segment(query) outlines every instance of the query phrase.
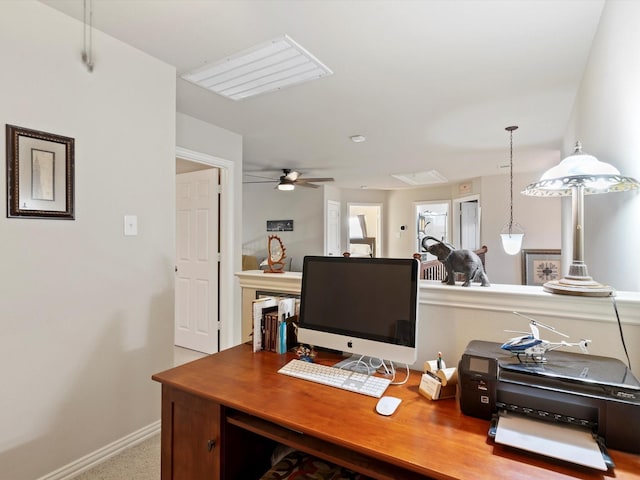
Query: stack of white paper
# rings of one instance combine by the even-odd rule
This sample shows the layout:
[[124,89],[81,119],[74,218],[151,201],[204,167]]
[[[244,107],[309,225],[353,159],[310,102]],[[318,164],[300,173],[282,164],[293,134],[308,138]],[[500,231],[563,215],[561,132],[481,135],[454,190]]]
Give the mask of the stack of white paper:
[[607,470],[601,451],[593,435],[585,429],[564,424],[558,424],[526,417],[520,415],[500,414],[495,440],[496,442],[536,453],[605,471]]

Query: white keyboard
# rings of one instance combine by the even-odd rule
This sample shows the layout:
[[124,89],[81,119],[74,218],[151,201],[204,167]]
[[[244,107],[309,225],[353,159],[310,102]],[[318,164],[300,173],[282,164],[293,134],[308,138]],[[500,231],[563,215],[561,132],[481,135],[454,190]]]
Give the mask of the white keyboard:
[[381,397],[391,382],[390,379],[358,373],[347,370],[309,362],[294,359],[277,371],[279,373],[306,380],[378,398]]

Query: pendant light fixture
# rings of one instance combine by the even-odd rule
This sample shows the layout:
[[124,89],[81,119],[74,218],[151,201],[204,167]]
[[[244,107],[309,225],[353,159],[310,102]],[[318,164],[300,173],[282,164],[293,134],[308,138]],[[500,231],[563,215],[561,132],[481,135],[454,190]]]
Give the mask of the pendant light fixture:
[[513,131],[519,128],[516,126],[509,126],[504,129],[510,133],[510,218],[508,223],[503,228],[501,232],[501,236],[503,248],[508,255],[515,255],[520,252],[524,235],[524,229],[518,224],[513,222]]

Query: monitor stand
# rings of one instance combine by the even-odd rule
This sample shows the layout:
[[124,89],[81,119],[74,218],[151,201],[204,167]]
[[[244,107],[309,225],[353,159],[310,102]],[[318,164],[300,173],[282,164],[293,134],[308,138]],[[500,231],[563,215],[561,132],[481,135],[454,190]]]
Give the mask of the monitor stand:
[[364,373],[362,374],[372,375],[377,372],[384,374],[388,373],[390,376],[391,372],[384,365],[382,359],[356,354],[354,354],[333,365],[336,368],[340,368],[358,373]]

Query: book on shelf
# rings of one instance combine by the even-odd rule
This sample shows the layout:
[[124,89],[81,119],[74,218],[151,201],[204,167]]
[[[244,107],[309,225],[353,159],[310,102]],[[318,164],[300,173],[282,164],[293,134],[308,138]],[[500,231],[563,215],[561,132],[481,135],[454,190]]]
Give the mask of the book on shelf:
[[296,298],[291,297],[280,298],[278,302],[278,334],[277,353],[286,353],[288,349],[287,344],[287,319],[295,316]]
[[264,334],[263,349],[268,351],[277,352],[278,334],[278,310],[276,306],[263,309],[264,329]]
[[293,297],[276,297],[270,296],[260,298],[253,301],[252,308],[253,334],[253,352],[264,350],[280,353],[284,353],[296,345],[296,331],[295,324],[299,307],[299,300]]
[[264,324],[263,309],[273,307],[277,305],[277,300],[272,297],[265,297],[254,300],[252,304],[253,334],[253,351],[256,352],[264,349]]

